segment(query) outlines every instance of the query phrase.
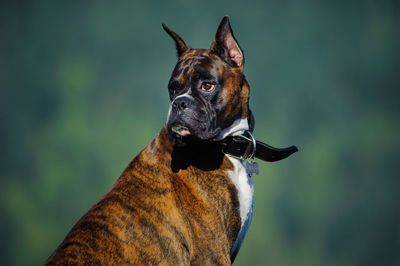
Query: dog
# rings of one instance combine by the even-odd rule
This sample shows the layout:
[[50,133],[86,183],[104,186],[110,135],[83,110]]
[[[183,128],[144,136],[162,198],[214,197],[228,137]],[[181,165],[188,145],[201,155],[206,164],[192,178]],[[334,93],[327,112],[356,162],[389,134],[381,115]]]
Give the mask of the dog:
[[63,241],[46,261],[45,265],[68,264],[85,265],[89,264],[116,265],[128,264],[143,265],[231,265],[236,257],[251,221],[254,201],[251,175],[257,171],[255,164],[245,160],[256,157],[266,161],[275,161],[285,158],[297,150],[295,146],[283,149],[277,149],[254,139],[252,133],[254,126],[254,118],[249,108],[249,84],[243,73],[244,63],[244,54],[233,34],[228,17],[226,15],[220,23],[210,49],[191,49],[180,36],[163,24],[163,28],[175,42],[178,60],[168,84],[171,102],[166,123],[151,143],[140,152],[125,169],[110,191],[77,222]]

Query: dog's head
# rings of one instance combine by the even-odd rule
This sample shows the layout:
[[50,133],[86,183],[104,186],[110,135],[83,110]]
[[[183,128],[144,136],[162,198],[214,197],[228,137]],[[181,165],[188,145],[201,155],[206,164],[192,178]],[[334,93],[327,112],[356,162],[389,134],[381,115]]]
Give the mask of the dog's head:
[[202,140],[220,140],[229,135],[239,134],[248,129],[248,118],[249,85],[243,73],[244,61],[244,55],[232,32],[228,17],[224,17],[220,24],[210,49],[192,49],[184,42],[182,38],[163,24],[165,31],[174,39],[178,56],[178,61],[174,69],[168,85],[171,103],[166,124],[168,133],[173,138],[179,142],[189,136],[195,137]]

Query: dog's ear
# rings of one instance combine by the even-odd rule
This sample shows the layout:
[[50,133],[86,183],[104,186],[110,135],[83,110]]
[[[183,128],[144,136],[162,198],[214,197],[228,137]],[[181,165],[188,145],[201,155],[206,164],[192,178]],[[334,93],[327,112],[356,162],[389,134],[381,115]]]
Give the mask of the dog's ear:
[[211,46],[211,51],[216,54],[226,62],[232,66],[239,67],[243,68],[244,62],[244,57],[243,52],[240,47],[233,34],[230,24],[228,16],[225,16],[222,20],[219,26],[213,42]]
[[173,31],[171,30],[163,23],[162,26],[165,31],[172,37],[175,43],[178,57],[179,58],[182,54],[190,49],[190,47],[186,45],[186,44],[180,36]]

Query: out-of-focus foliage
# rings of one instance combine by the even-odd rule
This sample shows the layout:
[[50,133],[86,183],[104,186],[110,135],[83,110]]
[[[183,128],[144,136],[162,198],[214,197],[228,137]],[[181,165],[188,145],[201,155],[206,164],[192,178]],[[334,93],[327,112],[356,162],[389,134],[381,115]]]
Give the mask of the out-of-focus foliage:
[[161,29],[162,21],[176,31],[193,47],[208,48],[222,16],[229,13],[234,32],[245,53],[246,61],[245,71],[251,86],[251,106],[256,118],[256,137],[277,146],[298,145],[300,152],[279,163],[260,163],[261,174],[254,177],[256,198],[254,220],[236,263],[242,265],[400,265],[400,209],[399,142],[400,10],[398,1],[143,1],[2,1],[0,5],[0,228],[0,256],[3,265],[38,265],[47,258],[82,214],[108,191],[131,159],[151,141],[163,124],[168,108],[167,82],[176,60],[173,42]]

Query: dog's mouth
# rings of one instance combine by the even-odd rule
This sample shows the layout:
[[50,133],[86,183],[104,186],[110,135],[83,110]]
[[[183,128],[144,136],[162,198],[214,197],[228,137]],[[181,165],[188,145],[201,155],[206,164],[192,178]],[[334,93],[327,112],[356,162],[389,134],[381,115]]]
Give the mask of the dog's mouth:
[[192,127],[186,123],[180,121],[178,122],[176,121],[171,124],[167,123],[167,130],[168,134],[174,141],[178,146],[184,146],[188,143],[194,140],[211,141],[216,137],[221,130],[216,130],[212,131],[208,130],[205,125],[197,125],[197,127]]
[[167,132],[169,132],[169,136],[174,140],[175,145],[180,146],[186,146],[189,141],[194,138],[195,138],[193,133],[192,132],[188,127],[182,125],[176,124],[171,125],[173,126],[167,127]]
[[171,131],[176,134],[183,137],[186,136],[188,136],[192,134],[188,127],[187,127],[180,125],[174,125],[171,127]]

